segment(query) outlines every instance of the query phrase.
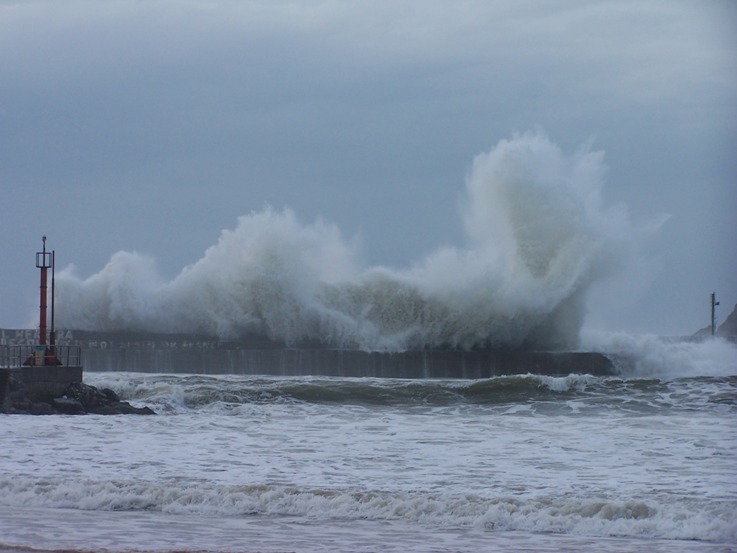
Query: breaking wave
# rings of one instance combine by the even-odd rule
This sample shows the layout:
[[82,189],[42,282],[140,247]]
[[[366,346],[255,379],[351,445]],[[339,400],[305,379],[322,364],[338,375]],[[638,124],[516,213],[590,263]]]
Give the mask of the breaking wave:
[[598,377],[573,374],[561,377],[528,374],[475,380],[402,379],[314,377],[275,377],[232,375],[182,375],[117,372],[86,373],[85,380],[100,388],[111,388],[124,399],[140,406],[149,406],[161,413],[209,413],[232,416],[252,415],[254,406],[272,405],[311,406],[329,405],[439,410],[454,409],[459,406],[482,406],[499,414],[514,413],[570,415],[598,413],[604,408],[626,415],[647,415],[665,410],[669,412],[719,409],[722,413],[737,413],[737,373],[725,376],[681,378],[670,380],[655,378]]
[[319,220],[312,224],[301,224],[291,210],[267,210],[240,217],[234,230],[223,230],[220,240],[170,282],[160,277],[153,259],[139,253],[117,252],[100,272],[81,280],[70,266],[57,276],[58,323],[63,327],[84,330],[204,333],[230,339],[258,333],[291,346],[314,341],[335,347],[390,351],[429,347],[493,347],[550,349],[576,348],[584,316],[586,296],[591,284],[618,266],[632,244],[632,231],[624,208],[603,208],[601,198],[604,171],[603,154],[585,145],[569,157],[540,132],[517,135],[474,159],[461,202],[461,215],[467,238],[464,247],[442,247],[416,265],[403,269],[359,266],[356,242],[344,238],[336,226]]
[[623,333],[584,331],[581,338],[582,347],[604,353],[613,363],[618,373],[625,377],[654,378],[722,377],[737,375],[737,344],[720,337],[702,339],[662,337],[653,335],[638,335]]
[[474,527],[481,530],[510,531],[518,530],[600,536],[634,536],[683,540],[701,540],[733,542],[737,537],[729,501],[713,502],[699,498],[682,498],[675,504],[654,494],[646,501],[625,501],[594,497],[586,499],[564,495],[536,497],[517,496],[485,497],[481,495],[421,492],[351,491],[347,490],[270,485],[213,486],[196,483],[129,481],[58,480],[49,481],[18,477],[13,479],[0,479],[0,497],[6,502],[38,507],[88,510],[135,511],[148,510],[181,515],[219,517],[267,516],[333,517],[345,520],[401,521],[451,527]]

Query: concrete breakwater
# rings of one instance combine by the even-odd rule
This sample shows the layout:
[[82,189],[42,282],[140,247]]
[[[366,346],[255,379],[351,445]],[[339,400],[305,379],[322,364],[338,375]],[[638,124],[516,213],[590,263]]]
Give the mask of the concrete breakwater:
[[[211,337],[190,335],[134,333],[106,333],[72,330],[57,331],[57,345],[81,346],[85,371],[121,371],[173,373],[220,374],[303,375],[398,378],[481,378],[509,374],[565,375],[575,373],[610,375],[615,372],[611,361],[604,355],[594,352],[544,352],[538,351],[433,349],[396,352],[373,352],[333,349],[307,344],[300,347],[286,347],[265,337],[254,336],[238,341],[226,341]],[[36,344],[37,331],[0,329],[0,348]]]

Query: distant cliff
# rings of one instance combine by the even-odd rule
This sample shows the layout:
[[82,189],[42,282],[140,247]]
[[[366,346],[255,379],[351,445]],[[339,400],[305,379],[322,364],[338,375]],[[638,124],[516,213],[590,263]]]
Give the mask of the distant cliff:
[[[717,336],[725,338],[737,342],[737,305],[735,305],[734,309],[722,324],[718,326],[716,333]],[[708,336],[711,331],[710,327],[705,327],[695,333],[696,336]]]
[[731,314],[727,318],[718,328],[717,334],[720,336],[730,337],[733,339],[737,339],[737,306],[736,304]]

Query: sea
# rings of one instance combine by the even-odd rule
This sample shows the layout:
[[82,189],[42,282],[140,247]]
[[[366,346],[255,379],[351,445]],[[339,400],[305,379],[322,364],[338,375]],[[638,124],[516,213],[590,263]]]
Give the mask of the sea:
[[[367,266],[359,238],[346,238],[337,226],[321,219],[304,224],[290,208],[245,214],[194,262],[172,278],[163,275],[155,258],[143,252],[119,251],[95,275],[78,275],[73,265],[54,273],[57,327],[98,332],[183,333],[237,340],[245,336],[266,336],[287,346],[306,343],[334,349],[391,352],[429,348],[598,351],[610,356],[617,369],[615,376],[595,377],[579,369],[561,377],[527,374],[478,380],[419,380],[274,376],[222,374],[215,375],[102,372],[85,365],[85,382],[113,390],[133,405],[153,407],[157,416],[0,416],[0,550],[86,552],[615,552],[737,552],[737,345],[719,338],[700,341],[593,331],[611,327],[606,312],[625,313],[642,304],[655,263],[644,252],[665,219],[631,222],[627,206],[606,204],[603,192],[607,172],[602,155],[587,144],[570,156],[539,131],[512,136],[473,160],[457,205],[464,236],[409,259],[407,267]],[[384,237],[399,252],[402,235]]]
[[0,551],[129,552],[632,552],[737,552],[737,347],[721,339],[677,342],[654,338],[620,339],[616,376],[600,377],[582,374],[554,377],[531,374],[476,380],[409,380],[395,379],[85,372],[85,383],[111,389],[135,405],[153,407],[157,416],[54,416],[0,415]]

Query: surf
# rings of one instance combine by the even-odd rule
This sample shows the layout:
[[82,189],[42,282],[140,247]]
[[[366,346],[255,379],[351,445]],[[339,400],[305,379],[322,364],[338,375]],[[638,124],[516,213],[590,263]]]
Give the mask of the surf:
[[231,340],[258,333],[287,346],[309,341],[332,347],[370,351],[399,351],[431,348],[576,349],[586,312],[586,298],[593,283],[616,269],[631,250],[635,233],[623,206],[604,207],[602,200],[605,170],[602,152],[593,151],[588,143],[569,156],[540,131],[514,135],[474,159],[459,201],[460,222],[465,231],[464,245],[439,247],[424,259],[406,268],[362,267],[357,239],[346,239],[335,225],[320,220],[304,225],[292,209],[267,209],[239,217],[235,228],[227,229],[196,263],[186,267],[173,280],[162,279],[154,259],[140,252],[116,252],[102,270],[84,279],[76,275],[73,265],[60,272],[57,281],[58,326],[82,330],[204,334]]

